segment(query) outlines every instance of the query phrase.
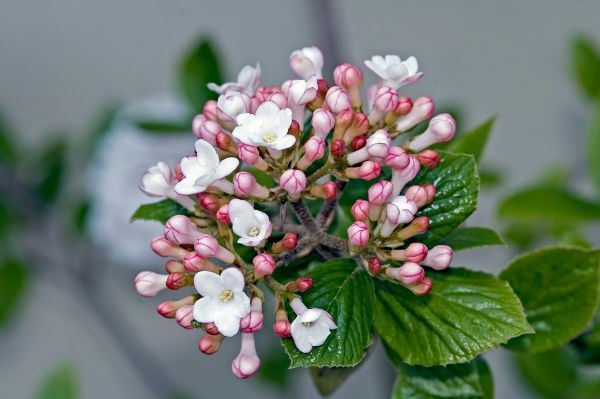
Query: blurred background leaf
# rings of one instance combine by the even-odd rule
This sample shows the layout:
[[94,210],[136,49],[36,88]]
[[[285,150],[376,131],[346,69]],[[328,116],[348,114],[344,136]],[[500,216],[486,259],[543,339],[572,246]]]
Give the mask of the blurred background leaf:
[[464,133],[457,138],[451,141],[451,142],[446,149],[451,152],[460,153],[473,154],[478,164],[481,159],[490,134],[495,122],[496,118],[497,117],[493,116],[486,121],[472,130]]
[[43,149],[40,157],[35,167],[39,173],[36,187],[36,191],[40,199],[46,203],[52,203],[58,195],[64,181],[67,162],[67,141],[65,137],[59,137]]
[[574,354],[566,347],[560,347],[548,351],[535,354],[519,354],[517,362],[519,367],[525,380],[529,383],[531,387],[539,393],[550,399],[557,399],[565,397],[567,391],[573,387],[577,380],[577,373]]
[[583,36],[579,36],[574,38],[571,44],[571,52],[572,68],[576,79],[580,88],[589,98],[600,99],[600,55],[593,41]]
[[77,399],[79,397],[74,368],[70,365],[66,364],[64,365],[60,365],[47,375],[40,386],[35,397],[37,399]]
[[24,294],[24,289],[26,285],[28,275],[25,265],[18,261],[13,259],[6,259],[0,265],[0,327],[5,326],[8,321],[10,316],[14,311],[18,305],[18,302]]
[[[587,133],[586,142],[586,151],[589,177],[592,183],[600,196],[600,101],[599,101],[593,113]],[[600,80],[600,68],[597,72]]]

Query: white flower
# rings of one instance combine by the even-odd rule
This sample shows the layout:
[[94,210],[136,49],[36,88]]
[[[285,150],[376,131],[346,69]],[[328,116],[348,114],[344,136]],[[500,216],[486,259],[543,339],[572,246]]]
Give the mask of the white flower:
[[418,63],[415,57],[410,57],[403,61],[396,55],[386,55],[385,58],[381,56],[374,56],[369,60],[365,60],[365,65],[381,78],[383,81],[383,85],[391,87],[396,90],[404,85],[413,83],[420,79],[423,73],[418,71]]
[[302,353],[309,353],[313,347],[322,345],[326,340],[330,334],[330,330],[338,328],[330,315],[324,310],[316,308],[307,309],[296,318],[291,324],[291,334],[295,345]]
[[292,52],[289,59],[290,66],[294,73],[295,73],[303,79],[307,79],[313,75],[318,79],[322,79],[322,70],[324,62],[322,53],[317,47],[313,46],[307,47]]
[[146,173],[142,176],[142,182],[139,186],[140,190],[150,197],[165,197],[170,198],[178,202],[183,206],[189,209],[194,208],[194,201],[187,197],[181,195],[174,191],[174,187],[178,181],[175,174],[169,165],[163,162],[159,162],[156,166],[150,167]]
[[238,116],[236,120],[238,125],[232,132],[234,138],[245,144],[255,146],[263,146],[275,150],[282,150],[291,147],[295,142],[295,137],[288,134],[288,130],[291,124],[292,118],[292,112],[289,108],[281,109],[273,101],[266,101],[258,107],[256,114],[245,113]]
[[315,99],[317,95],[318,87],[317,79],[313,76],[306,80],[287,80],[282,86],[282,91],[287,97],[289,103],[293,105],[305,105]]
[[197,155],[192,157],[186,157],[182,159],[180,164],[181,170],[185,178],[175,185],[175,191],[180,194],[187,195],[195,194],[205,191],[208,186],[225,177],[235,170],[239,164],[239,160],[233,157],[230,157],[220,161],[218,156],[213,146],[204,140],[201,139],[196,141],[195,146]]
[[198,272],[194,277],[194,284],[196,289],[203,297],[195,302],[193,312],[195,320],[201,323],[206,323],[213,322],[221,334],[228,337],[233,336],[239,332],[240,320],[248,315],[251,309],[249,297],[243,292],[245,284],[242,272],[238,269],[234,267],[229,267],[219,275],[213,272],[203,271]]
[[225,121],[229,121],[234,122],[237,116],[250,111],[251,105],[251,98],[247,94],[235,91],[230,91],[219,96],[217,100],[217,114],[219,118]]
[[252,205],[247,201],[236,199],[232,199],[229,203],[229,216],[232,223],[232,228],[234,233],[239,236],[238,243],[247,246],[257,246],[270,236],[272,227],[268,215],[260,211],[254,209]]
[[218,93],[219,94],[223,94],[229,91],[235,91],[245,93],[251,96],[253,95],[260,84],[261,74],[261,69],[259,64],[257,63],[255,68],[249,65],[244,66],[239,73],[237,78],[237,82],[228,82],[221,85],[218,85],[214,83],[210,83],[207,85],[209,89]]

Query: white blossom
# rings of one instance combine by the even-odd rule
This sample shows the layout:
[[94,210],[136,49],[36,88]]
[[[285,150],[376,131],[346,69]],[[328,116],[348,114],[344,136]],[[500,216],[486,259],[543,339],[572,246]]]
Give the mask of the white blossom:
[[159,162],[156,166],[152,166],[148,170],[142,177],[142,182],[139,186],[140,190],[150,197],[162,197],[171,198],[186,208],[191,209],[194,207],[194,201],[187,197],[179,194],[173,189],[178,182],[178,181],[173,171],[170,166],[163,162]]
[[256,114],[246,113],[239,115],[236,120],[238,125],[232,132],[233,137],[245,144],[255,146],[262,146],[274,150],[281,150],[289,148],[295,143],[296,139],[293,135],[288,134],[288,130],[291,124],[292,118],[292,111],[288,108],[284,109],[280,109],[278,105],[271,101],[266,101],[257,108]]
[[258,246],[270,236],[272,228],[268,215],[255,209],[249,202],[237,199],[232,199],[229,203],[229,215],[232,225],[232,229],[235,234],[239,236],[238,243],[247,246]]
[[388,86],[396,90],[404,85],[413,83],[420,79],[422,72],[419,72],[418,63],[415,57],[409,57],[405,60],[403,62],[400,57],[396,55],[387,55],[384,57],[376,55],[369,60],[365,60],[365,65],[381,78],[384,86]]
[[239,73],[236,82],[228,82],[221,85],[218,85],[214,83],[209,83],[208,88],[213,91],[217,92],[219,94],[223,94],[229,91],[235,91],[247,94],[251,97],[253,95],[260,84],[261,74],[261,69],[259,64],[257,63],[255,68],[249,65],[244,66]]
[[322,345],[326,340],[330,334],[331,330],[336,329],[337,327],[330,314],[322,309],[316,308],[307,309],[299,299],[293,299],[291,305],[298,316],[291,324],[291,334],[295,345],[302,353],[309,353],[313,347]]
[[323,55],[317,47],[313,46],[307,47],[292,52],[289,59],[291,70],[303,79],[307,79],[314,75],[318,79],[322,79],[322,70],[324,62]]

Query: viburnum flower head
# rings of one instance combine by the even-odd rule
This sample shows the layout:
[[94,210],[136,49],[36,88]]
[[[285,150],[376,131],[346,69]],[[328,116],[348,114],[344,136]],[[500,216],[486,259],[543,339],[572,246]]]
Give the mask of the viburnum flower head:
[[229,215],[232,225],[232,229],[235,234],[239,236],[238,243],[247,246],[258,246],[270,236],[272,227],[268,215],[263,212],[257,210],[247,201],[236,199],[232,199],[229,204]]
[[194,319],[201,323],[214,323],[220,333],[227,337],[235,336],[238,332],[240,327],[240,320],[249,314],[251,309],[249,297],[243,291],[245,285],[243,273],[238,269],[234,267],[229,267],[223,271],[220,275],[211,272],[205,271],[198,272],[194,277],[194,285],[199,294],[203,296],[194,305]]
[[408,57],[406,60],[402,61],[400,57],[396,55],[387,55],[384,57],[377,55],[368,60],[365,61],[365,65],[381,78],[383,86],[388,86],[396,90],[405,85],[413,83],[420,79],[423,73],[418,71],[418,63],[415,57]]
[[244,66],[239,73],[236,82],[228,82],[221,85],[218,85],[214,83],[210,83],[207,85],[209,89],[219,94],[223,94],[229,91],[234,91],[244,93],[250,96],[252,96],[260,85],[261,73],[260,65],[257,63],[255,68],[249,65]]
[[181,171],[185,178],[175,185],[175,191],[180,194],[185,195],[197,194],[204,191],[212,184],[233,172],[239,164],[239,159],[232,157],[226,158],[221,161],[213,146],[205,140],[201,139],[195,142],[196,156],[188,157],[183,158],[181,162]]
[[236,120],[238,125],[232,132],[233,137],[243,143],[249,145],[269,148],[275,150],[282,150],[291,147],[295,142],[297,138],[287,133],[292,121],[292,112],[289,108],[281,109],[274,102],[266,101],[257,108],[256,114],[244,113],[238,116]]

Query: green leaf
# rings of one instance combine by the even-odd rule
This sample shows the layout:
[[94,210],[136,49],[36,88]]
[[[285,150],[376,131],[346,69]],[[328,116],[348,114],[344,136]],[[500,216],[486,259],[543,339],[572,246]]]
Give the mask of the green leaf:
[[332,368],[322,367],[310,367],[309,369],[311,378],[315,386],[321,395],[327,396],[336,391],[356,369],[355,367],[336,367]]
[[475,362],[479,375],[479,381],[483,391],[483,399],[494,399],[494,385],[493,376],[489,367],[486,361],[482,357],[478,357]]
[[506,245],[498,233],[491,229],[480,227],[463,227],[455,230],[443,239],[440,242],[451,247],[455,251],[484,246]]
[[575,385],[577,378],[575,359],[572,352],[566,347],[560,347],[549,351],[533,354],[519,354],[518,359],[518,364],[524,378],[527,382],[534,390],[548,398],[555,399],[564,398],[566,393]]
[[18,159],[17,154],[13,140],[14,136],[11,128],[7,120],[4,115],[0,113],[0,163],[4,163],[8,165],[14,165]]
[[571,59],[573,71],[581,89],[585,94],[591,98],[600,98],[600,55],[596,49],[594,43],[589,39],[580,36],[575,38],[571,44]]
[[157,221],[163,224],[171,217],[180,214],[185,215],[189,215],[189,211],[176,202],[170,199],[166,199],[161,201],[153,203],[141,205],[131,217],[130,222],[137,220]]
[[475,159],[478,164],[482,156],[491,131],[494,125],[496,117],[493,116],[471,131],[464,133],[450,143],[446,150],[456,153],[472,154],[475,158]]
[[62,186],[65,176],[67,157],[67,142],[65,138],[60,138],[49,145],[43,152],[38,168],[42,173],[39,179],[36,187],[36,191],[41,200],[47,203],[52,203],[58,195]]
[[600,101],[599,101],[591,120],[587,131],[586,140],[586,152],[588,171],[590,178],[596,189],[600,194],[600,157],[597,155],[600,154]]
[[480,167],[479,171],[480,181],[481,187],[489,189],[493,189],[499,186],[503,183],[504,177],[503,172],[496,168],[486,167]]
[[148,119],[134,121],[136,126],[143,130],[150,133],[161,134],[168,134],[189,133],[191,130],[191,121],[185,120],[170,120]]
[[78,392],[74,368],[69,365],[63,365],[58,367],[45,377],[36,394],[36,399],[76,399],[78,396]]
[[548,350],[564,344],[581,333],[594,317],[599,298],[600,274],[600,252],[573,247],[548,247],[516,257],[499,276],[508,282],[522,301],[529,322],[535,330],[535,334],[516,338],[507,343],[509,348],[522,351],[537,352]]
[[218,84],[222,82],[220,61],[211,40],[207,39],[201,39],[185,54],[179,68],[179,72],[177,77],[180,91],[189,103],[193,111],[198,112],[202,111],[205,103],[209,100],[217,98],[217,94],[207,88],[207,84],[213,82]]
[[574,342],[575,346],[578,351],[583,362],[589,364],[600,364],[600,314],[597,314],[595,323],[589,331],[577,338]]
[[89,138],[88,149],[87,147],[88,156],[92,156],[99,145],[113,127],[120,108],[117,104],[109,104],[104,106],[102,110],[97,114],[92,124],[88,134]]
[[563,188],[550,186],[542,186],[536,187],[526,188],[505,199],[500,205],[498,213],[500,217],[523,219],[543,219],[547,221],[560,222],[568,221],[573,222],[581,222],[593,219],[600,219],[600,205],[596,203],[577,196]]
[[24,294],[24,290],[27,280],[27,268],[20,262],[11,259],[7,260],[4,260],[0,267],[0,328],[6,325],[10,316],[18,305],[18,302]]
[[374,299],[372,279],[364,269],[358,266],[354,260],[346,258],[324,262],[309,273],[314,279],[314,285],[307,293],[303,294],[303,300],[308,308],[314,307],[321,308],[330,313],[337,325],[337,329],[333,330],[325,343],[306,354],[302,353],[296,349],[291,339],[281,340],[291,360],[290,367],[348,367],[357,365],[364,358],[366,349],[371,345],[373,340],[371,330],[374,312]]
[[426,233],[415,237],[416,241],[421,242],[429,246],[437,243],[443,238],[449,234],[470,216],[476,208],[479,184],[479,179],[474,158],[470,155],[449,153],[440,151],[441,162],[435,169],[422,169],[419,175],[408,185],[423,184],[433,184],[437,190],[433,202],[418,212],[416,216],[427,216],[430,221],[430,228]]
[[403,362],[414,365],[433,366],[469,362],[479,354],[494,348],[514,337],[533,332],[527,323],[521,303],[508,284],[489,274],[460,268],[452,268],[443,272],[429,272],[428,276],[433,280],[433,290],[427,296],[416,296],[403,287],[389,282],[376,281],[375,329],[382,339],[398,356]]

